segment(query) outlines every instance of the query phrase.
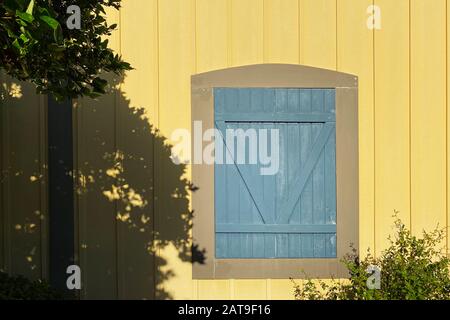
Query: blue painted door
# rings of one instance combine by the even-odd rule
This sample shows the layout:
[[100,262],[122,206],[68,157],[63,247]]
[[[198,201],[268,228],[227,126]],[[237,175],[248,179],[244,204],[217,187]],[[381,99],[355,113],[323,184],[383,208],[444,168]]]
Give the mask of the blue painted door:
[[[216,155],[223,154],[222,160],[217,161],[215,165],[215,208],[216,258],[325,258],[336,257],[336,196],[335,89],[325,89],[215,88],[214,93],[215,115],[216,128],[220,131],[221,142],[216,140]],[[273,142],[278,144],[278,155],[272,158],[272,164],[278,157],[278,170],[270,175],[262,174],[262,168],[267,167],[267,161],[263,164],[259,154],[262,145],[266,145],[268,155],[276,151]],[[257,137],[256,150],[250,141],[256,132]],[[243,138],[239,146],[239,133]],[[266,139],[261,138],[265,131]],[[257,159],[255,164],[255,151]]]

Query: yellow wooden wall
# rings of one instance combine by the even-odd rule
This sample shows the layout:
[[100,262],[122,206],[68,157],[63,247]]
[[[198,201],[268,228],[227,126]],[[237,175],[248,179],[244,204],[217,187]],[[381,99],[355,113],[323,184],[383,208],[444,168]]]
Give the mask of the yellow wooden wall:
[[[149,276],[143,280],[133,278],[133,270],[139,270],[138,263],[131,263],[131,250],[142,249],[141,241],[149,240],[132,234],[116,218],[117,212],[124,212],[120,202],[110,203],[97,200],[109,185],[97,186],[92,182],[91,194],[80,192],[77,203],[79,258],[86,287],[82,297],[137,297],[206,299],[210,298],[261,299],[292,298],[292,286],[289,280],[242,280],[198,281],[191,278],[191,264],[180,253],[181,238],[173,234],[173,225],[165,216],[171,213],[184,211],[189,204],[178,196],[166,197],[174,192],[173,181],[190,177],[189,171],[177,170],[167,160],[167,152],[160,143],[176,129],[190,127],[190,76],[197,73],[240,65],[274,62],[300,64],[352,73],[359,76],[360,199],[360,249],[379,253],[387,243],[387,236],[391,234],[394,209],[417,235],[422,229],[448,225],[450,189],[448,185],[449,147],[448,77],[450,0],[123,0],[123,7],[119,13],[110,11],[109,20],[119,23],[119,31],[112,36],[112,46],[135,67],[117,87],[115,92],[95,102],[84,100],[77,102],[76,117],[76,162],[85,179],[89,180],[89,168],[105,166],[102,154],[129,147],[135,153],[140,153],[139,149],[154,150],[141,158],[150,157],[154,170],[142,176],[147,187],[141,187],[150,203],[146,208],[153,236],[165,244],[151,249],[151,254],[140,267]],[[160,130],[160,136],[155,135],[150,139],[135,138],[140,122],[127,123],[129,107],[143,113],[141,125],[150,124]],[[381,30],[370,30],[367,26],[367,8],[373,3],[381,8]],[[134,165],[131,179],[139,180],[140,165]],[[166,201],[177,198],[176,204]],[[23,129],[18,135],[26,135]]]
[[[259,63],[296,63],[357,74],[360,81],[360,247],[379,252],[387,242],[387,236],[392,232],[393,210],[398,210],[401,218],[418,234],[423,228],[447,225],[448,216],[447,201],[447,166],[450,159],[447,155],[447,19],[447,4],[445,0],[179,0],[151,1],[147,0],[125,1],[120,17],[122,53],[138,70],[126,87],[132,100],[151,106],[151,120],[167,138],[175,128],[190,128],[190,95],[189,78],[191,74],[240,65]],[[160,253],[167,256],[177,275],[163,284],[177,298],[287,298],[291,296],[291,284],[286,280],[191,281],[191,265],[177,261],[169,251]],[[381,30],[370,30],[367,26],[367,8],[373,3],[381,8]],[[171,227],[160,225],[161,233]]]

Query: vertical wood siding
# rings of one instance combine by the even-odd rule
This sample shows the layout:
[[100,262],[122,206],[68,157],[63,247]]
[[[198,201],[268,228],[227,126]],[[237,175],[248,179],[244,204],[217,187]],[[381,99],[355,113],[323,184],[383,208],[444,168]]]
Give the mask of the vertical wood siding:
[[44,97],[36,95],[33,87],[28,84],[16,81],[4,75],[0,74],[0,200],[0,269],[13,274],[21,274],[33,279],[42,278],[47,278],[47,204],[46,183],[47,179],[46,164],[46,148],[47,144],[46,133],[46,110]]
[[[97,201],[115,180],[102,177],[107,183],[90,185],[91,190],[79,196],[77,206],[79,257],[84,283],[83,297],[122,298],[136,297],[179,298],[244,298],[269,299],[292,298],[292,286],[289,280],[191,280],[191,263],[180,255],[179,245],[182,241],[173,236],[173,227],[166,218],[167,213],[183,211],[187,203],[168,201],[167,195],[175,192],[168,179],[176,169],[179,181],[181,177],[189,178],[189,170],[179,170],[169,163],[157,138],[142,138],[138,131],[149,124],[160,130],[160,135],[169,138],[174,129],[190,127],[190,74],[234,66],[269,62],[297,63],[355,74],[359,76],[360,189],[360,249],[379,253],[387,243],[387,236],[392,233],[392,215],[395,209],[416,235],[424,228],[448,225],[450,189],[448,183],[450,158],[447,151],[450,145],[448,102],[449,14],[449,0],[158,0],[124,0],[120,13],[110,13],[110,20],[119,22],[119,31],[112,36],[112,46],[134,65],[136,70],[129,72],[116,93],[102,98],[97,102],[79,101],[76,111],[76,160],[80,171],[89,173],[90,168],[105,167],[104,155],[122,149],[144,159],[151,158],[152,171],[148,172],[128,158],[129,178],[139,185],[149,204],[143,208],[133,208],[151,219],[149,227],[164,244],[153,249],[151,256],[135,258],[129,250],[145,249],[146,235],[136,235],[116,219],[118,213],[126,213],[126,205],[120,202]],[[45,251],[44,226],[36,220],[39,231],[23,241],[15,226],[24,222],[33,210],[45,210],[41,189],[26,179],[9,176],[2,184],[1,218],[3,243],[0,262],[10,270],[35,275],[46,274],[45,257],[30,271],[26,257],[35,246],[34,257]],[[42,159],[42,126],[37,109],[40,100],[27,91],[23,99],[2,109],[2,169],[12,168],[36,172]],[[382,30],[367,29],[367,7],[372,4],[381,6]],[[139,112],[144,112],[146,121],[140,123]],[[134,278],[134,274],[144,274],[146,279]],[[26,105],[31,108],[25,112],[19,111]],[[131,117],[135,126],[126,121]]]

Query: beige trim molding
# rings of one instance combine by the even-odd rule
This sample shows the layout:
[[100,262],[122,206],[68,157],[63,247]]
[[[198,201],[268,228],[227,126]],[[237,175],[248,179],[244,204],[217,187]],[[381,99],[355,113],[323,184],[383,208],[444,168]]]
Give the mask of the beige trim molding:
[[205,249],[205,259],[203,263],[193,262],[193,279],[278,279],[311,277],[312,278],[344,278],[349,276],[340,261],[350,250],[350,243],[358,250],[359,181],[358,170],[358,78],[352,75],[334,71],[298,65],[274,64],[260,64],[226,69],[194,75],[191,79],[192,93],[192,121],[202,121],[204,129],[214,128],[214,106],[213,91],[214,87],[281,88],[336,88],[336,152],[337,198],[337,258],[333,259],[215,259],[214,178],[214,165],[192,165],[192,177],[194,185],[199,188],[192,196],[192,206],[194,211],[193,228],[193,240],[198,249]]

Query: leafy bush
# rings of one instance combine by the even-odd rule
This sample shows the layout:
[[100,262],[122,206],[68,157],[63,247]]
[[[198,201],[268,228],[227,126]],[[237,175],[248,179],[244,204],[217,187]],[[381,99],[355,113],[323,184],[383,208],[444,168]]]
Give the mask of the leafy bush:
[[[121,0],[1,0],[0,5],[0,72],[3,68],[7,74],[19,80],[28,81],[35,84],[38,93],[46,94],[51,93],[58,100],[83,96],[95,97],[106,92],[107,81],[99,76],[104,72],[113,72],[119,74],[131,69],[130,65],[124,61],[108,47],[108,40],[104,38],[108,36],[118,27],[114,25],[107,25],[105,8],[110,7],[119,9]],[[67,21],[71,15],[67,12],[70,5],[77,5],[80,9],[79,15],[81,24],[80,28],[68,29]]]
[[0,300],[58,300],[64,297],[54,290],[45,282],[40,280],[32,281],[25,278],[21,276],[16,276],[12,277],[7,275],[6,273],[0,272]]
[[[400,220],[395,220],[396,234],[395,238],[389,237],[390,246],[378,257],[373,257],[369,251],[365,259],[360,259],[355,249],[342,260],[349,272],[350,278],[343,280],[332,280],[328,282],[322,281],[305,280],[300,284],[294,282],[295,298],[301,300],[436,300],[450,300],[450,277],[449,270],[450,262],[448,257],[439,248],[445,238],[445,230],[437,229],[430,233],[424,232],[422,238],[418,238],[412,234]],[[367,271],[370,266],[376,266],[381,272],[380,282],[381,286],[378,290],[367,284],[371,275]]]

